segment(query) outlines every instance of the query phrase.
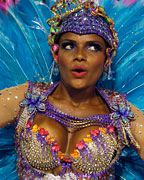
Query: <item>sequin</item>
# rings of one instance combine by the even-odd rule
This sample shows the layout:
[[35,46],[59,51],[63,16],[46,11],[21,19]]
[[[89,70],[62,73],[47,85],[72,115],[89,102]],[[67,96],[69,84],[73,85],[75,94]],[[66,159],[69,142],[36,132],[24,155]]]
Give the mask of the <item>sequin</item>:
[[18,96],[15,96],[15,99],[18,99]]

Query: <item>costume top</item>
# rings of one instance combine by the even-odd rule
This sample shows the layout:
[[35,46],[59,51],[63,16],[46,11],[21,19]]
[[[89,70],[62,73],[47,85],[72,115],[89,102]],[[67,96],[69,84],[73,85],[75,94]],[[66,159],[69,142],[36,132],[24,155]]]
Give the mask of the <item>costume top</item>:
[[[78,118],[70,116],[60,111],[47,101],[48,96],[56,87],[58,83],[51,85],[41,83],[35,84],[29,82],[28,92],[25,95],[26,99],[20,102],[21,109],[16,119],[16,134],[15,138],[16,144],[16,150],[18,157],[17,165],[18,175],[20,179],[47,179],[52,176],[46,171],[54,169],[62,164],[62,170],[59,176],[60,180],[64,178],[69,179],[89,178],[94,179],[114,179],[114,165],[118,160],[123,148],[132,144],[138,148],[138,144],[133,137],[130,130],[130,121],[135,119],[133,114],[132,114],[130,106],[127,105],[126,96],[125,94],[121,94],[111,90],[99,89],[97,87],[97,90],[110,109],[110,114],[103,115],[101,114],[91,116],[83,118]],[[78,143],[76,145],[75,151],[68,156],[64,155],[55,139],[43,128],[41,128],[33,122],[33,119],[38,113],[44,116],[46,116],[60,123],[69,127],[78,125],[78,128],[81,128],[91,126],[98,126],[99,128],[91,132]],[[75,167],[83,172],[82,174],[76,172],[74,167]]]

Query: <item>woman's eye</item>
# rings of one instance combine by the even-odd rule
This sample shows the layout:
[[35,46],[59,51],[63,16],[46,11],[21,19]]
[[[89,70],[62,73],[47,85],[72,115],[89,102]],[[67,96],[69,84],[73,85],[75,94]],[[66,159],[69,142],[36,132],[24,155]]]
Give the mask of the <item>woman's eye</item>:
[[70,50],[74,48],[74,45],[71,43],[63,43],[62,46],[62,48],[66,50]]
[[98,44],[94,44],[96,45],[90,45],[88,46],[88,50],[93,51],[101,51],[102,49],[102,47]]

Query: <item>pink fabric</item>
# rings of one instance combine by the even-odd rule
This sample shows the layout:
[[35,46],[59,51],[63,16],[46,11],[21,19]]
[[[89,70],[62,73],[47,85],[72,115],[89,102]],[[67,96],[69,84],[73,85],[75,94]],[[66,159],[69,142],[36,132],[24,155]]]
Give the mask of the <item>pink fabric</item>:
[[[122,0],[122,3],[127,6],[133,5],[134,3],[138,1],[139,0]],[[115,4],[119,2],[119,1],[116,0],[114,3]]]
[[14,2],[15,4],[18,3],[19,0],[4,0],[6,1],[0,0],[0,9],[2,9],[2,11],[6,12],[6,10],[10,5],[11,7]]

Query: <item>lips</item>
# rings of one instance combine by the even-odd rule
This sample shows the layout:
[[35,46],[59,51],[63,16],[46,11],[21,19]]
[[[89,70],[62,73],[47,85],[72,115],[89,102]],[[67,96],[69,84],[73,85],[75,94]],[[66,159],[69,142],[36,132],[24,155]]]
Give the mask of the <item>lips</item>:
[[72,69],[72,74],[76,77],[80,78],[84,76],[87,72],[87,69],[83,66],[74,66]]

